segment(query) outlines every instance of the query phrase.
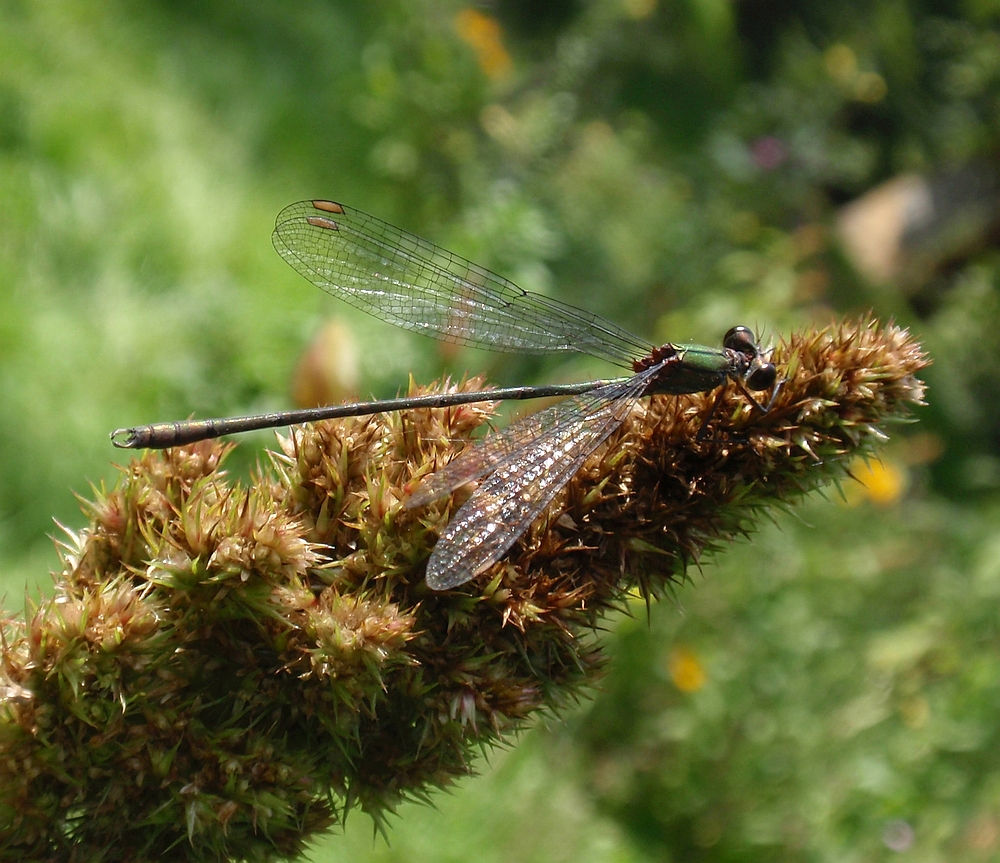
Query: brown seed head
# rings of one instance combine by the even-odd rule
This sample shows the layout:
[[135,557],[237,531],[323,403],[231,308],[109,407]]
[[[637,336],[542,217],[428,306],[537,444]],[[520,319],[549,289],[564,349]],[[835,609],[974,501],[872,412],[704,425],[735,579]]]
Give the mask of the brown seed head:
[[91,525],[64,540],[56,595],[4,627],[0,718],[0,843],[23,859],[167,860],[180,847],[191,861],[295,853],[311,835],[359,804],[378,819],[405,797],[418,798],[468,772],[479,748],[496,742],[540,709],[559,709],[601,671],[602,649],[588,634],[633,588],[656,597],[707,553],[749,533],[760,516],[846,474],[848,462],[884,440],[880,428],[922,402],[925,354],[904,330],[865,320],[799,333],[774,347],[772,358],[784,380],[765,416],[734,385],[717,394],[644,399],[501,561],[457,591],[435,594],[422,582],[423,569],[436,537],[465,496],[462,491],[418,511],[401,506],[414,483],[459,453],[489,417],[489,404],[332,421],[294,430],[246,489],[219,470],[229,446],[212,441],[144,455],[126,468],[119,486],[87,505]]

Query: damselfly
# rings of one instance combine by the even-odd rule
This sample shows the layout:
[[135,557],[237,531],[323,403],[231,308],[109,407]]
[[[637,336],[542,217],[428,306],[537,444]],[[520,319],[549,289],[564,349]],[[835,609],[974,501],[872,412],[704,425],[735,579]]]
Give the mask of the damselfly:
[[167,423],[117,430],[111,434],[116,447],[161,448],[237,432],[420,407],[442,407],[479,401],[564,396],[569,398],[487,437],[421,483],[404,505],[416,509],[476,479],[481,483],[444,529],[428,562],[426,580],[433,590],[457,588],[496,563],[603,442],[621,425],[635,401],[645,395],[708,392],[732,380],[755,408],[764,410],[751,393],[772,388],[777,372],[758,347],[752,331],[739,325],[728,332],[721,348],[669,343],[656,347],[597,315],[526,290],[478,265],[374,217],[332,201],[315,200],[293,203],[278,215],[272,239],[276,250],[294,269],[319,288],[384,321],[455,344],[516,353],[576,352],[591,355],[632,370],[631,376],[566,385],[499,389],[479,392],[447,393],[233,418]]

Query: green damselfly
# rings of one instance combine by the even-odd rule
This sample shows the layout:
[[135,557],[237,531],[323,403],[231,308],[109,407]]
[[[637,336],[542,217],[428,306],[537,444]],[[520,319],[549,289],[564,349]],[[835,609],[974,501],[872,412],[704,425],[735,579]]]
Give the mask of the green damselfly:
[[635,401],[646,395],[709,392],[732,380],[757,410],[765,411],[750,392],[774,388],[777,373],[746,326],[732,327],[720,348],[686,344],[652,345],[599,316],[522,288],[478,265],[374,217],[332,201],[314,200],[291,204],[278,215],[272,239],[276,250],[294,269],[319,288],[384,321],[455,344],[518,353],[576,352],[591,355],[631,370],[631,376],[573,384],[425,395],[232,418],[184,421],[120,429],[111,434],[116,446],[127,448],[163,448],[234,433],[341,417],[425,407],[443,407],[480,401],[566,396],[564,401],[522,419],[477,443],[419,485],[405,503],[406,508],[421,507],[471,481],[482,481],[443,531],[428,562],[426,580],[431,589],[447,590],[465,583],[499,560],[601,444],[621,425]]

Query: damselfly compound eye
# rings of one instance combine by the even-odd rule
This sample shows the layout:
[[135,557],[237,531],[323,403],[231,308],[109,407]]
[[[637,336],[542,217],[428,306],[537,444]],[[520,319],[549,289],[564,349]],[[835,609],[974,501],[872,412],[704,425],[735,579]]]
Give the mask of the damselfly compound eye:
[[756,391],[761,391],[771,389],[774,385],[777,378],[777,371],[775,367],[772,363],[766,363],[754,369],[746,378],[746,384],[749,389]]
[[756,357],[759,351],[753,331],[744,326],[737,326],[730,329],[726,334],[723,341],[724,347],[731,349],[752,357]]

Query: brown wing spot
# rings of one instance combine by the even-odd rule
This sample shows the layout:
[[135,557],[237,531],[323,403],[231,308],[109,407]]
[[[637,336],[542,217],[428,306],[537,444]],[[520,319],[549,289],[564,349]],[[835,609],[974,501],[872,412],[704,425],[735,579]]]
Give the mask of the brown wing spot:
[[306,218],[307,223],[315,227],[338,231],[340,226],[334,221],[324,217],[314,216],[310,216]]
[[310,203],[317,209],[323,211],[340,215],[344,213],[343,205],[335,202],[320,200],[314,200]]

